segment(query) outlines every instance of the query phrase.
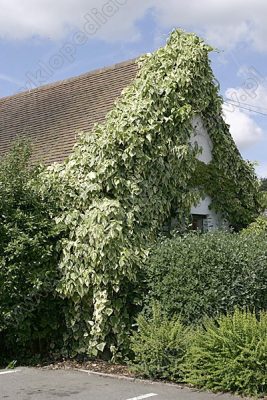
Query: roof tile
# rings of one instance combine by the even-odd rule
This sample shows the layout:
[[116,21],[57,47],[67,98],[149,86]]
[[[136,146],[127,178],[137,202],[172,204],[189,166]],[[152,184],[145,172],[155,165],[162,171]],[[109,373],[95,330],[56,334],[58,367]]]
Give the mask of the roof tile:
[[75,143],[78,131],[90,131],[96,122],[103,122],[107,114],[112,108],[116,99],[120,96],[122,90],[130,84],[136,76],[138,67],[134,59],[126,62],[85,74],[80,76],[41,87],[36,89],[0,99],[0,156],[6,153],[15,139],[19,137],[27,137],[33,145],[33,161],[43,161],[46,165],[55,162],[62,162],[72,150]]

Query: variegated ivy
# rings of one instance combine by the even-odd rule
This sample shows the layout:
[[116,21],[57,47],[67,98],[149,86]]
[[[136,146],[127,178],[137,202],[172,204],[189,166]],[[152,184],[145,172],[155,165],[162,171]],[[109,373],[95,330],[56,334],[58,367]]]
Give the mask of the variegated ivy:
[[[43,176],[43,191],[58,204],[57,222],[64,225],[66,230],[65,238],[61,241],[62,251],[60,266],[62,278],[58,289],[62,296],[69,299],[70,307],[66,316],[75,345],[74,352],[95,355],[108,349],[113,355],[124,347],[127,337],[132,305],[135,301],[134,286],[149,248],[173,207],[178,210],[177,215],[182,218],[188,214],[192,204],[198,201],[198,192],[192,185],[198,164],[195,159],[198,149],[189,144],[192,131],[191,118],[196,114],[203,116],[214,144],[214,175],[220,185],[227,179],[231,180],[233,198],[241,204],[244,199],[250,199],[246,206],[250,212],[255,212],[256,206],[254,201],[256,186],[254,175],[240,157],[221,115],[222,100],[218,94],[208,56],[212,49],[196,36],[177,30],[172,33],[165,47],[143,57],[139,61],[139,72],[135,80],[123,93],[102,125],[96,125],[91,132],[82,134],[73,152],[63,165],[53,165]],[[231,203],[226,203],[229,209],[225,210],[222,190],[214,194],[216,207],[225,213],[226,217],[231,216]],[[200,187],[200,181],[194,185]],[[237,191],[240,199],[236,199]]]

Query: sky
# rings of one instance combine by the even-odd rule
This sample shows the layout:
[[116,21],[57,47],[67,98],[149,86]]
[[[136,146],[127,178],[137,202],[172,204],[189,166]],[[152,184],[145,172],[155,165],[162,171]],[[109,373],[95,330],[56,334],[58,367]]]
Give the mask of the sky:
[[266,69],[267,53],[267,0],[99,0],[0,0],[0,97],[8,96],[46,84],[78,75],[102,67],[137,57],[142,54],[151,52],[164,45],[171,31],[176,28],[181,28],[189,32],[194,32],[204,38],[215,50],[211,55],[212,66],[216,77],[220,84],[221,95],[225,98],[224,115],[234,139],[244,158],[256,163],[256,170],[259,176],[267,177],[267,73]]

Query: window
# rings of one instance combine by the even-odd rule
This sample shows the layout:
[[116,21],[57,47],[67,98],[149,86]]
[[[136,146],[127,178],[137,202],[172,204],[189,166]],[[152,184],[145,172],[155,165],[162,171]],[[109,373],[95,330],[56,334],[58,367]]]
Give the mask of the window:
[[192,230],[201,231],[199,232],[204,232],[205,228],[205,222],[207,218],[207,216],[206,215],[194,214],[192,216]]

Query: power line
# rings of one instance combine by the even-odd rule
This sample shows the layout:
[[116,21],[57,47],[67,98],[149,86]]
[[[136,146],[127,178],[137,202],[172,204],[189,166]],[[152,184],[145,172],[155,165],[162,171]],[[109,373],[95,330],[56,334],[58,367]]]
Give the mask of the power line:
[[267,112],[266,114],[252,109],[250,108],[244,107],[236,104],[230,103],[228,102],[229,105],[236,106],[238,108],[252,112],[258,114],[262,116],[267,116]]
[[245,106],[256,108],[260,110],[263,110],[267,112],[267,108],[262,107],[246,103],[238,101],[239,100],[228,99],[230,98],[225,98],[225,101],[236,103],[236,105],[240,105]]
[[253,110],[253,109],[242,106],[239,104],[235,104],[228,101],[226,101],[224,102],[228,104],[236,107],[242,109],[258,114],[262,116],[267,116],[267,113],[263,113],[259,111]]

